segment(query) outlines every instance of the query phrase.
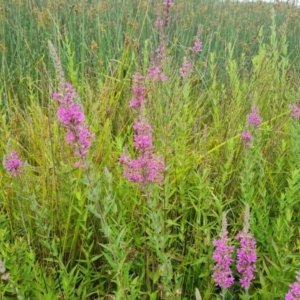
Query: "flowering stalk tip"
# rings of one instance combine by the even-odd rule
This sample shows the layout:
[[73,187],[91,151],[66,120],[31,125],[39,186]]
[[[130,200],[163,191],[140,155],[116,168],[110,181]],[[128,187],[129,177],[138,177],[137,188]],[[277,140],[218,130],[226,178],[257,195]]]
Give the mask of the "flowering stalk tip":
[[256,244],[255,239],[253,234],[249,232],[249,227],[250,227],[249,223],[250,213],[249,205],[247,203],[245,213],[244,222],[244,226],[243,231],[239,233],[236,237],[240,242],[240,247],[237,251],[237,270],[241,275],[240,281],[242,288],[249,289],[251,281],[255,278],[254,273],[256,271],[256,267],[255,263],[257,259],[256,250]]
[[230,268],[232,261],[232,253],[235,247],[229,245],[229,239],[227,233],[227,224],[226,215],[227,214],[223,213],[222,226],[222,231],[220,235],[220,239],[213,241],[213,245],[216,247],[212,257],[215,262],[215,266],[213,268],[214,272],[212,276],[214,278],[216,285],[222,288],[229,288],[233,283],[234,279],[233,274]]
[[58,92],[54,92],[53,99],[58,101],[60,105],[57,114],[58,118],[62,124],[66,129],[66,142],[74,147],[74,155],[81,160],[77,162],[75,164],[76,167],[81,167],[84,159],[88,152],[88,148],[89,148],[91,144],[90,140],[95,136],[89,131],[88,127],[85,123],[85,117],[80,103],[75,101],[77,94],[75,89],[70,83],[66,83],[63,91]]
[[10,154],[4,157],[3,162],[4,167],[12,176],[16,177],[21,171],[21,167],[23,166],[23,162],[19,159],[18,155],[15,151],[11,151]]

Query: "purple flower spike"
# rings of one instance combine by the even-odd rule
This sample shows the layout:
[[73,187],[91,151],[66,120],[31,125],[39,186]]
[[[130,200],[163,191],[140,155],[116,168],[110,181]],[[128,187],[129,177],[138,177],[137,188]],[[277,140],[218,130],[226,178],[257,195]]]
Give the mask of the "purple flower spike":
[[293,119],[295,119],[299,118],[300,114],[300,108],[294,103],[290,105],[290,107],[292,111],[290,115]]
[[257,107],[254,105],[252,105],[251,112],[248,116],[248,120],[249,124],[250,124],[255,127],[259,127],[262,121],[262,118],[259,116]]
[[252,146],[251,142],[253,139],[253,137],[251,133],[247,131],[246,131],[242,133],[241,134],[240,136],[243,142],[247,147],[251,147]]
[[222,288],[229,288],[233,284],[234,280],[233,274],[230,268],[232,261],[232,253],[235,247],[229,245],[229,239],[227,235],[227,225],[226,214],[223,212],[222,231],[219,239],[213,241],[213,245],[216,247],[212,257],[215,262],[215,266],[213,268],[214,272],[212,276],[214,278],[216,285]]
[[134,145],[139,155],[137,159],[133,159],[124,154],[120,158],[120,163],[125,164],[124,171],[124,175],[129,181],[143,184],[156,183],[161,184],[163,177],[162,173],[165,168],[165,165],[161,157],[154,157],[153,151],[152,136],[152,129],[145,119],[140,120],[142,121],[136,121],[133,127],[136,132],[134,136]]
[[15,151],[11,151],[9,155],[5,156],[4,159],[3,163],[5,168],[12,176],[16,177],[21,171],[21,167],[23,166],[23,162],[19,159],[17,154]]
[[187,78],[189,76],[192,71],[192,64],[188,61],[184,61],[180,69],[181,76],[184,78]]
[[249,289],[251,281],[255,278],[254,273],[256,271],[256,267],[255,263],[257,259],[256,250],[256,244],[254,236],[252,233],[249,233],[250,223],[249,225],[250,215],[250,209],[248,204],[246,204],[244,219],[244,226],[243,231],[239,233],[236,237],[236,239],[240,240],[240,247],[237,251],[237,270],[241,275],[240,281],[242,288]]
[[243,276],[240,280],[241,286],[247,290],[250,286],[251,280],[255,279],[254,272],[256,271],[256,267],[255,263],[257,259],[256,252],[256,243],[254,237],[252,233],[246,233],[242,232],[242,233],[237,234],[236,239],[240,240],[240,249],[237,250],[237,259],[238,257],[237,268],[238,272]]
[[290,289],[286,295],[285,296],[285,300],[299,300],[300,298],[300,272],[297,272],[296,275],[296,282],[290,285]]
[[58,118],[63,125],[66,129],[66,139],[67,143],[73,146],[74,150],[74,155],[81,160],[75,163],[75,167],[83,167],[83,161],[88,152],[88,149],[92,143],[90,141],[95,135],[89,132],[88,127],[85,123],[85,119],[83,111],[80,105],[75,102],[76,95],[76,91],[70,83],[65,83],[65,89],[59,93],[54,91],[53,99],[58,101],[60,105],[57,114]]
[[139,108],[144,105],[145,99],[145,95],[146,89],[143,82],[144,78],[145,77],[138,73],[137,73],[133,75],[133,78],[134,84],[132,88],[132,92],[133,96],[130,102],[129,107],[135,108]]
[[199,38],[196,38],[195,42],[194,43],[194,47],[193,45],[192,50],[194,53],[198,53],[202,51],[202,43]]

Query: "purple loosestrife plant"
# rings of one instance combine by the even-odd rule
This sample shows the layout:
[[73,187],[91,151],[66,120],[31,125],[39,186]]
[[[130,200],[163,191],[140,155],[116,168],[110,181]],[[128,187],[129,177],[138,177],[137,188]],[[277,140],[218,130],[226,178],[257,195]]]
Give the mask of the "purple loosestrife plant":
[[185,60],[182,65],[180,69],[180,73],[183,78],[188,78],[188,77],[192,71],[192,64],[187,60]]
[[196,38],[195,42],[194,40],[194,44],[192,48],[191,48],[194,53],[197,53],[202,52],[202,43],[199,38]]
[[137,73],[133,75],[134,84],[132,88],[132,92],[133,96],[130,102],[129,107],[136,108],[142,107],[145,101],[145,93],[146,89],[143,82],[144,78],[140,73]]
[[293,119],[298,119],[300,116],[300,108],[295,104],[297,103],[294,103],[290,105],[290,107],[292,111],[290,115]]
[[80,104],[75,102],[75,98],[77,94],[75,89],[70,83],[66,83],[63,91],[58,92],[54,92],[53,99],[59,102],[58,114],[57,112],[58,118],[67,131],[66,135],[66,139],[67,143],[74,147],[74,155],[80,159],[75,164],[76,167],[83,167],[83,163],[86,155],[91,144],[90,140],[94,138],[94,134],[90,133],[88,126],[84,123],[85,119],[83,111]]
[[256,128],[259,127],[262,121],[262,119],[259,114],[258,111],[258,110],[257,106],[253,104],[251,108],[251,112],[248,116],[248,123],[254,127]]
[[300,300],[300,271],[296,272],[296,282],[290,285],[290,289],[286,295],[285,296],[285,300]]
[[162,172],[164,171],[165,167],[163,160],[159,157],[155,157],[153,153],[152,134],[152,130],[151,126],[147,123],[146,119],[139,120],[141,121],[136,121],[133,127],[136,132],[134,136],[134,146],[137,151],[138,155],[137,159],[130,158],[127,154],[123,154],[120,159],[120,162],[125,165],[124,170],[124,175],[129,181],[143,184],[156,183],[161,184],[163,177]]
[[202,52],[202,43],[200,39],[201,27],[199,24],[197,34],[194,40],[194,44],[192,48],[191,49],[193,53],[198,53]]
[[222,220],[222,230],[220,235],[220,239],[212,241],[214,246],[215,246],[215,250],[213,254],[213,260],[215,261],[215,265],[213,268],[214,271],[212,277],[214,278],[216,285],[222,288],[223,290],[230,287],[233,283],[234,279],[233,274],[230,268],[232,261],[232,253],[235,247],[229,245],[229,239],[227,233],[227,226],[226,213],[223,213]]
[[249,147],[253,146],[252,145],[251,141],[253,140],[253,135],[248,131],[249,125],[250,125],[255,128],[257,128],[261,125],[262,121],[262,119],[259,114],[257,106],[253,104],[251,108],[251,112],[250,113],[247,117],[247,122],[246,127],[247,129],[243,132],[242,132],[240,136],[245,146]]
[[4,167],[12,176],[16,177],[21,172],[21,168],[23,165],[23,163],[19,158],[16,152],[15,151],[11,151],[10,154],[4,157],[3,162]]
[[167,27],[169,23],[170,19],[170,8],[175,5],[174,4],[172,1],[173,0],[166,0],[163,2],[164,8],[164,25]]
[[135,120],[133,127],[135,132],[134,137],[134,147],[136,150],[138,157],[135,159],[131,158],[127,153],[123,154],[120,158],[120,162],[124,165],[124,175],[129,181],[143,184],[156,183],[161,184],[163,177],[163,172],[165,168],[165,165],[161,157],[156,157],[153,152],[154,147],[152,140],[152,128],[144,116],[145,91],[146,92],[145,86],[141,82],[143,78],[139,73],[133,74],[134,81],[134,85],[132,89],[133,97],[129,105],[131,107],[137,109],[139,119]]
[[256,267],[255,263],[257,259],[256,250],[256,244],[255,239],[253,234],[249,232],[249,228],[250,210],[248,203],[246,207],[244,219],[244,226],[243,231],[239,233],[236,237],[240,242],[240,247],[237,251],[237,270],[241,275],[240,282],[242,287],[248,291],[251,281],[255,278],[254,273],[256,271]]
[[148,74],[147,75],[147,80],[150,80],[154,82],[157,81],[166,81],[168,78],[163,72],[160,66],[159,66],[152,64],[147,70]]
[[251,147],[252,146],[251,142],[253,139],[253,138],[252,134],[248,131],[243,131],[245,132],[242,132],[240,136],[245,146],[246,145],[247,147]]

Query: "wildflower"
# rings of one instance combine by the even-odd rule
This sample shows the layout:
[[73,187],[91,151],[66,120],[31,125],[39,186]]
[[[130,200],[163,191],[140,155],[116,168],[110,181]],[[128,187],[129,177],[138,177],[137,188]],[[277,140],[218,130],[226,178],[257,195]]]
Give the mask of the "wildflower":
[[235,247],[229,245],[229,239],[227,235],[227,224],[226,215],[227,214],[223,213],[222,224],[222,231],[220,235],[220,239],[213,241],[213,245],[216,247],[213,256],[213,260],[215,261],[215,265],[213,268],[214,272],[212,276],[214,278],[216,285],[222,288],[229,288],[233,283],[234,279],[233,274],[230,268],[230,264],[232,263],[232,253]]
[[263,119],[259,116],[257,107],[254,105],[252,105],[251,112],[248,116],[248,120],[249,124],[250,124],[255,127],[257,127],[261,124],[262,120]]
[[170,20],[170,7],[174,6],[174,2],[173,4],[172,0],[165,0],[163,3],[164,7],[165,5],[164,16],[164,23],[165,27],[167,27]]
[[23,165],[23,163],[19,158],[16,152],[15,151],[11,151],[9,155],[5,156],[3,162],[5,168],[11,175],[15,177],[21,172],[21,168]]
[[181,76],[184,78],[187,78],[192,71],[192,64],[188,61],[184,61],[180,69]]
[[152,144],[152,129],[150,125],[145,121],[147,120],[143,120],[141,121],[136,121],[133,127],[133,128],[137,133],[134,137],[134,145],[136,149],[152,149],[153,145]]
[[294,103],[290,105],[290,107],[292,111],[290,115],[293,119],[295,119],[299,118],[300,114],[300,108]]
[[196,38],[196,39],[192,48],[192,50],[194,53],[198,53],[202,51],[202,43],[199,38]]
[[251,147],[252,146],[251,142],[253,138],[252,134],[248,131],[243,131],[245,132],[242,132],[240,136],[243,141],[243,142],[247,147]]
[[53,99],[58,101],[60,104],[57,114],[58,118],[63,125],[67,129],[66,135],[66,139],[67,143],[73,146],[74,150],[74,155],[81,160],[77,162],[75,164],[76,167],[80,167],[82,161],[87,154],[91,143],[90,141],[95,135],[89,132],[88,127],[85,123],[85,118],[80,103],[76,102],[77,94],[74,88],[70,83],[65,83],[65,89],[60,93],[54,91]]
[[164,20],[163,20],[159,18],[157,18],[154,24],[156,27],[162,27],[164,24]]
[[296,282],[290,285],[290,289],[286,295],[285,296],[285,300],[299,300],[300,298],[300,271],[296,272]]
[[130,102],[129,107],[137,108],[141,107],[144,103],[145,99],[145,95],[146,89],[143,83],[144,76],[138,73],[137,73],[133,75],[134,84],[132,88],[133,97],[132,98]]
[[162,71],[161,67],[159,66],[152,65],[151,67],[147,69],[148,74],[147,77],[148,80],[157,81],[166,81],[168,78]]
[[239,233],[236,237],[236,239],[240,240],[240,249],[237,250],[237,259],[238,257],[237,266],[237,270],[242,276],[240,280],[241,286],[246,289],[249,289],[251,280],[255,279],[254,272],[256,271],[256,267],[255,263],[257,259],[256,250],[256,244],[253,233],[249,233],[249,219],[250,217],[249,206],[247,203],[246,207],[244,221],[244,226],[243,231]]
[[237,268],[238,272],[243,276],[240,280],[240,282],[242,287],[247,289],[251,286],[250,285],[251,280],[255,278],[254,273],[256,269],[255,263],[257,259],[256,255],[256,251],[255,247],[256,243],[254,237],[255,236],[251,233],[240,232],[235,238],[240,240],[240,249],[237,250],[237,255],[238,259]]
[[134,145],[138,153],[137,159],[130,158],[127,154],[123,154],[120,158],[120,162],[125,165],[124,171],[124,175],[129,181],[143,184],[156,183],[161,184],[163,178],[162,173],[165,167],[163,160],[159,157],[155,157],[153,153],[152,134],[152,129],[145,119],[140,120],[142,121],[136,121],[133,127],[136,132],[134,136]]

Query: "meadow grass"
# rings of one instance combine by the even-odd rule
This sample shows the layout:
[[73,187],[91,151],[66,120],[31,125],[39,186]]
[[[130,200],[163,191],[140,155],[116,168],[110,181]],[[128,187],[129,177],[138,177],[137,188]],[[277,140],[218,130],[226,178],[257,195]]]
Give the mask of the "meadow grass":
[[[161,35],[154,23],[158,12],[163,19],[163,2],[134,0],[72,1],[40,1],[2,0],[0,8],[1,32],[0,48],[1,56],[0,99],[1,125],[0,151],[3,158],[13,149],[23,162],[22,172],[15,177],[0,167],[0,262],[6,264],[0,282],[0,299],[196,299],[283,299],[300,268],[299,245],[299,182],[300,176],[299,121],[290,117],[292,103],[299,104],[299,96],[300,10],[291,4],[245,3],[210,1],[177,1],[170,9],[170,24],[165,28],[167,61],[162,64],[168,81],[145,80],[147,94],[144,113],[153,129],[154,152],[162,157],[166,166],[162,184],[141,185],[130,182],[124,176],[120,158],[126,148],[131,157],[136,157],[133,124],[138,115],[128,106],[132,96],[133,74],[139,72],[146,77],[152,55],[159,44]],[[250,230],[254,235],[257,246],[257,271],[248,292],[241,288],[236,267],[236,249],[232,265],[235,281],[224,296],[212,277],[214,240],[218,239],[222,226],[222,213],[227,212],[228,234],[234,246],[239,245],[235,237],[243,228],[245,205],[250,205]],[[64,71],[65,79],[76,88],[89,130],[95,135],[87,156],[85,168],[75,168],[74,150],[65,141],[65,129],[57,117],[58,103],[51,98],[61,82],[48,49],[48,39],[53,43]],[[252,147],[246,147],[239,136],[247,127],[247,117],[254,102],[263,121],[253,133]],[[187,51],[193,44],[199,26],[203,49],[201,53],[189,56]],[[193,63],[193,71],[188,78],[181,78],[179,68],[187,57]]]

